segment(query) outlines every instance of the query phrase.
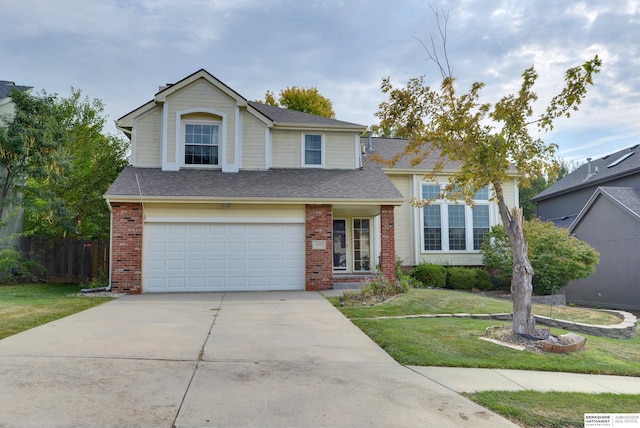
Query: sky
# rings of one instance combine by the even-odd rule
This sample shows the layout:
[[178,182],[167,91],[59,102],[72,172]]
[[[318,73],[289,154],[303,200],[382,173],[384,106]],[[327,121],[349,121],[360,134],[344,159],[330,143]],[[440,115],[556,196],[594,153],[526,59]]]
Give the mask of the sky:
[[448,14],[447,54],[461,92],[475,82],[484,82],[483,99],[491,103],[518,89],[524,69],[534,65],[540,76],[535,88],[539,98],[536,108],[541,110],[562,87],[564,71],[598,55],[604,64],[578,113],[557,121],[553,131],[540,136],[545,142],[559,145],[558,157],[577,164],[640,143],[640,0],[393,0],[0,0],[0,79],[69,97],[71,86],[86,96],[103,100],[108,123],[104,131],[118,135],[113,121],[152,99],[160,85],[176,82],[203,67],[248,100],[263,100],[267,89],[277,94],[286,87],[314,87],[332,101],[337,119],[369,126],[378,122],[374,114],[385,97],[380,90],[381,79],[388,76],[395,85],[403,85],[412,77],[424,76],[428,83],[437,86],[442,77],[422,45],[443,46],[433,9]]

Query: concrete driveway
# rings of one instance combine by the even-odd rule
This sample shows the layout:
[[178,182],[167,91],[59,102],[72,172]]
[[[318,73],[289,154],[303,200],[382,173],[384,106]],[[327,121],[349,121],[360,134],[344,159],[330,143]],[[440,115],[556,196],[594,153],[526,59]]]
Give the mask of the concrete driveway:
[[165,294],[128,296],[10,337],[0,340],[0,427],[404,427],[495,427],[515,425],[396,362],[318,294],[307,292]]

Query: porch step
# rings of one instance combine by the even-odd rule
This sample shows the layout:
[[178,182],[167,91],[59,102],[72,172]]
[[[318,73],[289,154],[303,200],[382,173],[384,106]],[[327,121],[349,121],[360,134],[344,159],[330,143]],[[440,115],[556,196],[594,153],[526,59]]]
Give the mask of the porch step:
[[361,281],[357,282],[343,282],[333,283],[333,289],[340,290],[352,290],[358,289],[364,286],[367,282],[365,281]]
[[341,290],[350,289],[357,289],[362,287],[370,281],[376,278],[374,274],[346,274],[342,275],[333,275],[333,289]]

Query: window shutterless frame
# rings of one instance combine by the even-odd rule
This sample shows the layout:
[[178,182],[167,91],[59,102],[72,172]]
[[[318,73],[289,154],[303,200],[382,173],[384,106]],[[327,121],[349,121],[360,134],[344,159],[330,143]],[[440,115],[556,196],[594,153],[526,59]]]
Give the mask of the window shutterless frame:
[[220,165],[220,122],[216,121],[196,121],[186,120],[182,122],[182,134],[181,138],[182,150],[182,165],[192,167],[216,167]]
[[421,253],[436,252],[440,253],[447,252],[478,252],[484,239],[492,224],[490,213],[489,191],[488,187],[478,190],[474,196],[474,206],[472,207],[460,201],[447,200],[440,197],[441,185],[432,183],[421,183],[420,193],[423,200],[429,200],[429,203],[420,209],[421,221]]
[[301,140],[301,163],[302,167],[323,168],[325,163],[325,138],[324,134],[310,133],[303,133]]

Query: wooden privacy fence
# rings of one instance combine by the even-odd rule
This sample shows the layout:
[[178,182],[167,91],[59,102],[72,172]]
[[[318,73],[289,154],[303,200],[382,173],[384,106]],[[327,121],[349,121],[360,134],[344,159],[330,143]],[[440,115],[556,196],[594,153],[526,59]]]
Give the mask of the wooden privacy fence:
[[65,239],[51,241],[46,239],[29,237],[22,237],[20,243],[20,249],[24,257],[40,264],[46,269],[45,277],[47,282],[58,283],[82,283],[98,278],[107,276],[109,271],[109,240],[95,240],[89,241],[85,240]]

